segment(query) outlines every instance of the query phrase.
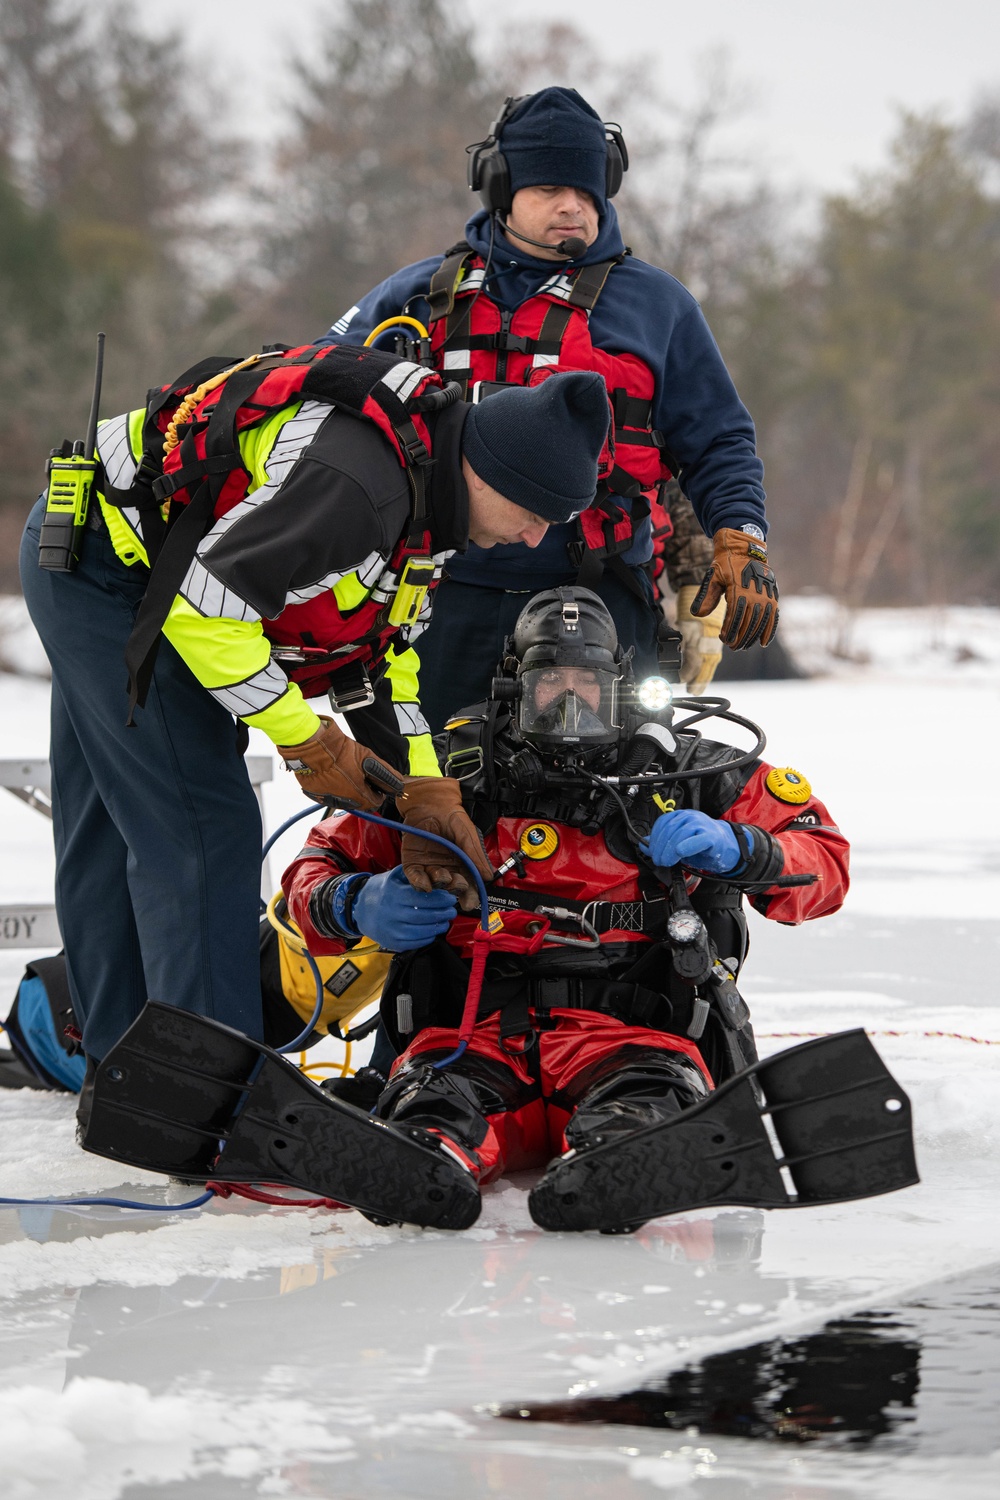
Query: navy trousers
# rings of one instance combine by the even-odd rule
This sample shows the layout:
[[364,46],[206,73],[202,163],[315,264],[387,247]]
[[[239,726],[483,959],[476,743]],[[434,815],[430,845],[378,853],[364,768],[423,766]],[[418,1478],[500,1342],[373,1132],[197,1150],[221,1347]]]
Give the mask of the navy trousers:
[[[420,702],[433,734],[441,731],[450,714],[486,698],[507,636],[511,634],[519,614],[536,591],[512,592],[467,584],[446,578],[434,593],[431,623],[413,644],[420,658]],[[648,592],[648,602],[642,602],[607,569],[595,589],[613,616],[622,650],[634,649],[633,668],[638,679],[658,673],[657,628],[662,618],[646,576],[634,569],[633,575]]]
[[43,571],[36,564],[43,502],[30,514],[21,546],[21,579],[28,608],[52,666],[51,751],[57,909],[74,1009],[83,1022],[84,1051],[98,1060],[112,1047],[151,997],[223,1022],[259,1039],[262,1035],[258,940],[261,831],[259,808],[239,749],[235,721],[203,688],[165,639],[161,642],[146,707],[136,713],[136,728],[125,728],[127,705],[123,654],[148,575],[141,565],[130,570],[116,557],[105,529],[86,531],[80,565],[72,575]]

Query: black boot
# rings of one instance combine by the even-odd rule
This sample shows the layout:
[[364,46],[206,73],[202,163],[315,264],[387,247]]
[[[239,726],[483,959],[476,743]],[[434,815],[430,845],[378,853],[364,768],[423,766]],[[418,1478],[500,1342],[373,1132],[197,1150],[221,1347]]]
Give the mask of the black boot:
[[[604,1184],[595,1177],[591,1180],[592,1203],[581,1202],[575,1176],[572,1187],[567,1182],[567,1167],[595,1148],[623,1143],[653,1127],[675,1120],[684,1111],[707,1097],[709,1091],[705,1079],[694,1063],[684,1056],[649,1047],[629,1045],[608,1057],[576,1082],[585,1088],[564,1131],[570,1152],[553,1162],[529,1196],[529,1209],[535,1222],[545,1229],[568,1228],[566,1208],[574,1210],[570,1216],[592,1219],[588,1227],[599,1227],[608,1232],[624,1232],[626,1222],[619,1216],[604,1222],[606,1211]],[[626,1226],[630,1229],[639,1227],[641,1219]]]
[[352,1076],[332,1076],[323,1080],[320,1086],[323,1090],[367,1113],[371,1114],[388,1082],[383,1074],[374,1067],[367,1066],[360,1069]]

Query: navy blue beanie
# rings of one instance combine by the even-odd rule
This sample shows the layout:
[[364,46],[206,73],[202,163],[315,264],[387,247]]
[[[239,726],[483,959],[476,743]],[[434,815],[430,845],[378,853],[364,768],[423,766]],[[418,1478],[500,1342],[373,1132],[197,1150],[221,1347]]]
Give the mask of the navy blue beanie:
[[549,87],[529,97],[504,126],[500,138],[500,146],[509,168],[512,194],[525,187],[544,185],[576,187],[590,194],[602,216],[606,211],[607,147],[604,124],[592,107],[573,88]]
[[566,523],[589,506],[595,497],[598,479],[598,461],[608,430],[610,413],[605,382],[598,373],[581,371],[553,375],[534,387],[510,386],[471,406],[463,429],[462,450],[478,477],[509,500],[552,524]]

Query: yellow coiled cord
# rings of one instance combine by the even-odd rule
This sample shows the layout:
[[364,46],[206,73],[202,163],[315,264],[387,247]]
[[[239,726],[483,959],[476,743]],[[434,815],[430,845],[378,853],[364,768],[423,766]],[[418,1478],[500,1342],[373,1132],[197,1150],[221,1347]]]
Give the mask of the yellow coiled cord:
[[164,457],[177,446],[179,441],[177,428],[187,423],[190,419],[198,405],[206,395],[229,379],[234,373],[254,365],[263,357],[259,354],[254,354],[205,381],[189,394],[178,407],[167,427],[163,445]]

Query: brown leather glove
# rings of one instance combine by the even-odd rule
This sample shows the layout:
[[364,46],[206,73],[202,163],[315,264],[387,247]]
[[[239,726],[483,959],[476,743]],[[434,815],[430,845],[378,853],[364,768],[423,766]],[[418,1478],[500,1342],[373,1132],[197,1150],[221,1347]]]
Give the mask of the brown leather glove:
[[750,534],[733,528],[721,528],[713,537],[714,559],[712,567],[706,575],[691,606],[692,615],[703,618],[708,616],[724,596],[727,608],[721,640],[732,649],[745,649],[758,641],[765,648],[773,637],[778,621],[778,592],[775,577],[768,566],[766,544]]
[[321,726],[308,741],[292,747],[276,746],[278,752],[293,772],[306,795],[320,802],[327,798],[335,799],[341,806],[367,811],[378,810],[387,795],[400,793],[404,784],[403,778],[381,761],[365,746],[348,737],[332,719],[320,715]]
[[473,880],[466,867],[455,855],[438,845],[419,838],[417,830],[425,830],[448,838],[472,859],[486,881],[492,880],[495,874],[486,853],[482,837],[462,807],[460,786],[457,780],[447,777],[405,777],[405,790],[396,799],[396,806],[404,821],[401,862],[406,877],[414,888],[421,891],[443,888],[454,892],[463,910],[473,910],[478,904],[478,896]]

